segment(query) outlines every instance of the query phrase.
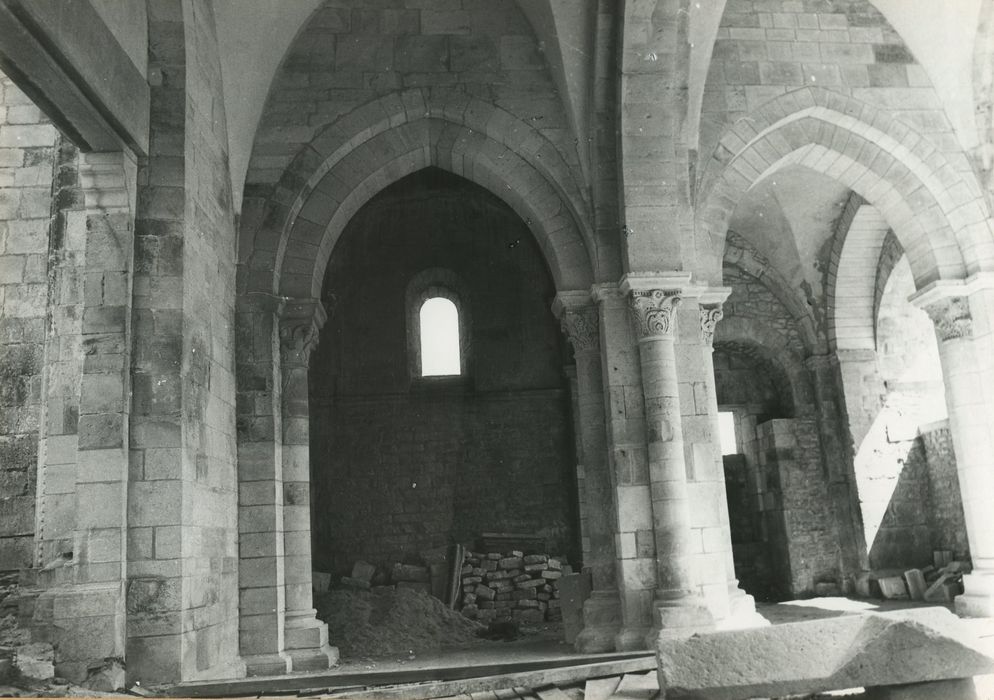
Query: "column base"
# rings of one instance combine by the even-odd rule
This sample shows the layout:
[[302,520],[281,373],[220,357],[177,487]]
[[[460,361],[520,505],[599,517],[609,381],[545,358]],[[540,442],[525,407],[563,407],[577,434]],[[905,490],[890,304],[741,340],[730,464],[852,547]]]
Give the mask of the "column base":
[[301,613],[287,614],[285,625],[285,654],[290,657],[293,671],[313,671],[326,670],[337,664],[339,657],[338,649],[328,645],[328,636],[327,625],[316,618],[316,611],[312,610]]
[[271,654],[262,654],[243,657],[245,663],[247,676],[263,676],[284,675],[289,673],[293,670],[291,659],[283,652]]
[[635,627],[623,627],[614,638],[614,649],[619,652],[632,651],[639,651],[649,649],[646,643],[646,639],[650,630],[648,626],[639,626]]
[[954,598],[954,609],[957,615],[964,617],[994,617],[994,571],[984,570],[975,570],[974,573],[963,575],[964,593]]
[[963,593],[954,599],[953,604],[956,614],[962,617],[994,617],[994,571],[974,570],[973,573],[963,575]]
[[754,598],[739,587],[738,582],[734,580],[729,587],[729,605],[730,613],[728,617],[716,622],[715,628],[719,630],[729,630],[768,626],[770,622],[756,611]]
[[659,638],[676,638],[688,636],[700,631],[714,628],[715,622],[711,612],[703,602],[692,596],[676,600],[658,600],[654,602],[653,611],[653,627],[645,637],[645,648],[654,649]]
[[577,637],[575,643],[575,649],[581,653],[598,653],[615,651],[615,639],[622,625],[622,620],[620,599],[617,590],[594,590],[584,603],[583,608],[584,627]]

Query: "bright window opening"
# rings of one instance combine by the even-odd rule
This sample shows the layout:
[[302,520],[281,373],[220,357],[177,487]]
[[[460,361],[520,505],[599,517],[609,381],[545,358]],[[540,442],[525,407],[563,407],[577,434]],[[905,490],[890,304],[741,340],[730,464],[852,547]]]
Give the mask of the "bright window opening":
[[739,452],[736,441],[734,413],[730,412],[719,412],[720,442],[723,455],[735,454]]
[[460,374],[460,347],[458,310],[453,302],[443,297],[435,297],[425,301],[420,310],[420,332],[421,372],[422,376],[444,376]]

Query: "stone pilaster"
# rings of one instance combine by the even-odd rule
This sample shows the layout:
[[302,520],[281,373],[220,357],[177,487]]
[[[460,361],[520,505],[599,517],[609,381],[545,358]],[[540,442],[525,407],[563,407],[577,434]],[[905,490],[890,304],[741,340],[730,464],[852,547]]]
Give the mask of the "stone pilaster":
[[132,284],[134,245],[133,211],[136,162],[123,152],[80,154],[78,173],[85,211],[66,214],[72,218],[81,213],[86,221],[67,221],[68,228],[85,232],[85,270],[81,339],[85,352],[80,385],[78,435],[75,469],[47,476],[71,476],[73,533],[72,558],[65,566],[40,572],[40,584],[50,587],[36,600],[35,619],[47,629],[37,631],[40,637],[50,639],[56,648],[55,673],[79,683],[86,679],[88,667],[110,657],[124,657],[126,650],[124,581],[127,575],[130,383]]
[[614,639],[621,626],[621,610],[615,578],[613,511],[614,507],[607,456],[607,438],[605,418],[598,315],[588,292],[561,292],[557,297],[553,308],[574,351],[576,370],[578,420],[581,449],[578,479],[582,474],[583,490],[581,520],[584,524],[585,547],[584,567],[590,569],[592,577],[592,593],[584,605],[584,627],[576,641],[576,649],[587,654],[614,650]]
[[621,604],[622,626],[615,638],[615,648],[620,651],[644,648],[646,636],[652,625],[652,603],[655,586],[655,548],[646,443],[645,415],[638,354],[630,321],[627,302],[616,284],[600,284],[593,287],[592,294],[597,303],[601,342],[601,360],[608,442],[608,468],[612,493],[614,524],[616,581]]
[[281,675],[293,669],[285,650],[284,632],[286,611],[281,392],[277,363],[280,357],[279,319],[285,305],[283,299],[262,295],[239,298],[236,316],[238,343],[236,347],[237,372],[243,383],[238,400],[239,564],[239,647],[249,675]]
[[328,317],[320,301],[290,299],[281,309],[279,323],[282,406],[282,453],[285,583],[285,612],[284,631],[285,652],[291,657],[294,671],[326,669],[338,661],[337,649],[328,645],[327,626],[316,618],[312,596],[310,490],[308,377],[310,356],[318,341],[320,330]]
[[984,272],[961,281],[939,280],[910,297],[913,303],[926,311],[934,322],[942,366],[951,434],[955,455],[973,571],[964,577],[965,593],[955,599],[956,610],[960,615],[985,617],[994,616],[994,523],[990,516],[990,507],[994,500],[994,273]]
[[653,645],[658,635],[684,634],[713,625],[712,615],[696,591],[691,569],[690,517],[675,347],[676,311],[682,299],[682,290],[689,286],[690,275],[686,273],[663,273],[658,275],[628,275],[622,281],[622,291],[628,294],[633,327],[638,341],[647,430],[648,461],[656,555],[656,583],[653,628],[646,640],[648,645]]

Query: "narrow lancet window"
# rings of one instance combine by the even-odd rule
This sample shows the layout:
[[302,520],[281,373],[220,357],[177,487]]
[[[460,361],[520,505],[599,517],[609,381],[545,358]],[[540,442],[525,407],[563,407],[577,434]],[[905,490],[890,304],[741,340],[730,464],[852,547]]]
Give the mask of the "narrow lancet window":
[[459,315],[456,305],[451,301],[443,297],[434,297],[425,301],[420,310],[420,333],[421,375],[425,377],[432,376],[460,375],[460,354]]

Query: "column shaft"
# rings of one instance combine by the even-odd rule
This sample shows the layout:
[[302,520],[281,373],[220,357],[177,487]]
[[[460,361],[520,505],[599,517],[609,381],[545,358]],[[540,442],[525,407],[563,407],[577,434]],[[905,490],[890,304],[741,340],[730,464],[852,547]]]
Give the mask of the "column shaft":
[[283,535],[285,566],[285,595],[286,615],[284,629],[286,652],[291,658],[294,670],[324,670],[337,661],[337,649],[327,646],[327,625],[317,619],[313,606],[311,548],[308,375],[310,354],[316,345],[320,329],[327,318],[321,303],[315,300],[296,300],[287,303],[280,322],[282,407]]
[[615,553],[612,515],[614,508],[607,459],[607,436],[605,418],[598,317],[588,293],[578,293],[571,297],[561,293],[553,310],[559,311],[563,329],[573,346],[576,365],[576,403],[583,476],[583,494],[581,519],[584,525],[584,566],[592,572],[592,593],[584,605],[584,627],[576,641],[577,650],[587,653],[610,651],[615,648],[615,638],[621,626],[620,602],[615,582]]
[[621,605],[622,625],[615,638],[615,648],[620,651],[644,648],[646,636],[652,625],[652,602],[655,585],[655,550],[645,437],[645,417],[638,357],[626,303],[617,285],[605,284],[596,286],[593,293],[597,301],[601,344],[601,368],[608,433],[608,471],[614,522],[616,581]]
[[[698,343],[692,356],[700,361],[700,375],[704,390],[694,392],[696,412],[706,417],[710,449],[705,453],[713,462],[707,470],[713,475],[713,497],[718,499],[719,521],[717,529],[704,528],[702,545],[705,555],[717,554],[721,557],[725,572],[724,589],[717,595],[721,599],[722,619],[717,624],[719,628],[726,629],[768,625],[768,621],[756,612],[754,598],[740,588],[735,570],[721,445],[713,357],[713,342],[716,326],[723,316],[722,303],[716,299],[724,300],[730,290],[723,288],[704,295],[698,302],[698,327],[693,334],[685,334],[685,339],[695,335]],[[705,596],[715,617],[720,617],[706,591]],[[695,464],[695,478],[700,478]]]
[[994,523],[990,516],[990,507],[994,500],[994,279],[980,274],[950,289],[942,286],[925,290],[912,297],[913,302],[925,309],[935,324],[945,385],[947,408],[973,568],[972,574],[964,576],[965,593],[955,599],[956,612],[962,615],[982,617],[994,616]]
[[[678,380],[674,342],[676,319],[675,311],[681,300],[679,289],[641,286],[648,280],[634,280],[640,288],[632,288],[632,278],[626,278],[622,286],[631,290],[630,306],[636,334],[638,338],[647,426],[649,476],[650,480],[656,557],[657,586],[655,593],[656,604],[653,631],[646,640],[651,644],[657,635],[684,634],[713,624],[712,616],[696,592],[691,567],[690,519]],[[680,279],[685,285],[690,279]]]

